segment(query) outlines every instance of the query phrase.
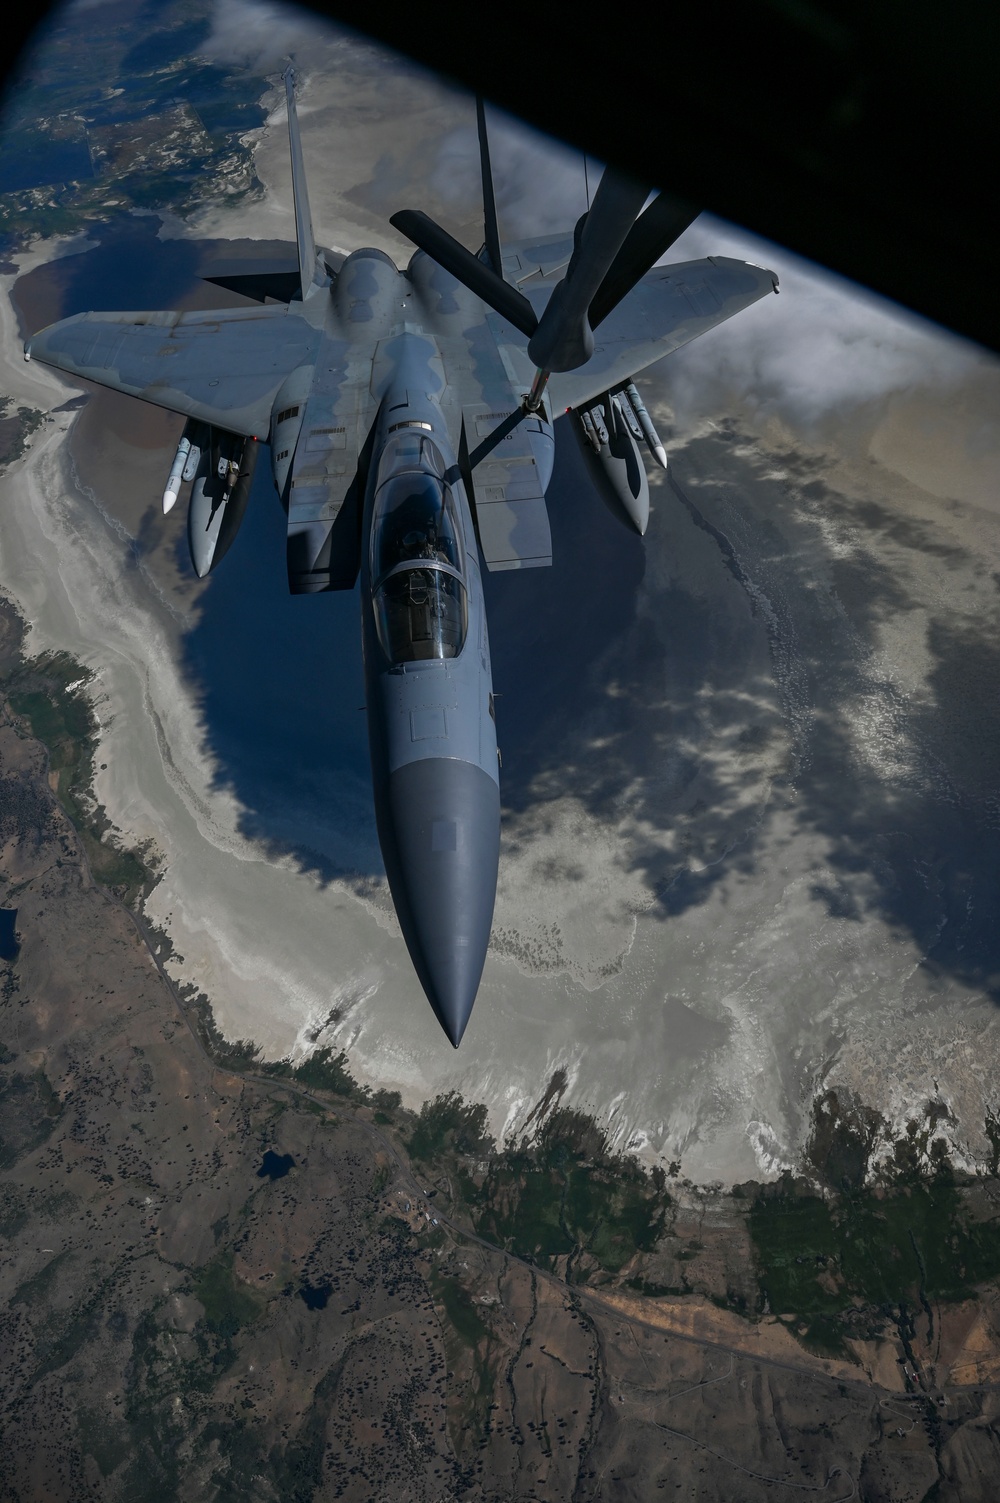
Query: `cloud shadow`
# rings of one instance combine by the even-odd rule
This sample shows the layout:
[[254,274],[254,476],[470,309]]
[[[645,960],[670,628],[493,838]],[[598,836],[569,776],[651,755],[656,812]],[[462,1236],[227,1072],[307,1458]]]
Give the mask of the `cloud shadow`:
[[[639,878],[664,921],[701,902],[726,876],[758,873],[774,807],[794,790],[798,829],[822,835],[835,884],[817,875],[813,897],[848,922],[876,915],[920,947],[924,971],[1000,994],[997,747],[1000,742],[1000,622],[995,589],[980,616],[928,609],[908,562],[930,559],[955,580],[956,596],[984,571],[945,528],[910,517],[874,494],[847,496],[833,488],[815,456],[762,454],[732,423],[676,452],[677,485],[656,484],[651,535],[646,545],[617,524],[595,495],[569,434],[560,432],[550,503],[554,567],[486,577],[502,764],[506,840],[526,841],[549,806],[568,797],[620,835],[621,865]],[[284,519],[262,457],[244,528],[230,555],[199,598],[181,658],[219,786],[238,800],[242,832],[324,880],[381,878],[369,782],[357,593],[290,598],[285,581]],[[18,285],[22,315],[64,316],[84,308],[221,304],[226,295],[195,280],[209,258],[233,253],[233,245],[156,240],[156,220],[132,219],[101,233],[101,249],[51,264]],[[879,632],[909,613],[930,658],[924,694],[909,702],[878,664]],[[843,527],[856,541],[851,547],[790,547],[789,519],[795,511]],[[139,531],[138,552],[152,545],[152,529]],[[573,881],[571,861],[550,878]],[[774,517],[760,503],[767,487]]]

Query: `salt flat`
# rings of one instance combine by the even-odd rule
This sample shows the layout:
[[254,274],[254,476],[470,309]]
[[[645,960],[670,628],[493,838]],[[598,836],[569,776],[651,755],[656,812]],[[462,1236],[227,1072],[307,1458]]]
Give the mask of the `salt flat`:
[[[488,1103],[494,1131],[518,1131],[555,1076],[563,1101],[596,1112],[616,1139],[702,1183],[771,1176],[798,1159],[815,1098],[830,1086],[853,1091],[900,1129],[934,1100],[958,1160],[982,1161],[998,1063],[997,836],[1000,517],[996,363],[718,225],[696,223],[672,258],[718,250],[775,265],[785,290],[650,373],[643,390],[670,443],[671,477],[653,476],[653,515],[645,544],[626,535],[589,493],[573,452],[562,454],[551,498],[556,567],[491,580],[488,599],[504,767],[504,839],[493,943],[469,1031],[458,1054],[448,1048],[415,980],[384,889],[364,764],[356,596],[277,603],[284,570],[280,514],[262,475],[246,534],[206,588],[177,568],[178,529],[157,521],[158,493],[170,459],[169,431],[95,448],[103,396],[79,419],[59,414],[0,485],[2,580],[32,624],[28,650],[64,647],[92,669],[101,734],[96,793],[125,840],[154,843],[163,871],[146,911],[172,938],[175,975],[205,991],[226,1036],[254,1039],[269,1057],[344,1047],[359,1078],[400,1090],[409,1105],[451,1088]],[[303,124],[319,239],[346,249],[377,242],[405,259],[384,220],[397,206],[422,205],[474,240],[471,105],[459,96],[354,44],[337,44],[303,83]],[[512,225],[580,212],[582,182],[557,154],[547,196],[544,149],[513,130],[497,142],[502,207]],[[290,224],[280,109],[256,147],[264,200],[165,227],[165,235],[287,237]],[[20,360],[6,278],[1,388],[48,411],[73,393],[51,374]],[[327,690],[323,746],[286,680],[293,671]],[[278,627],[290,656],[251,651]],[[242,569],[271,594],[240,587]]]

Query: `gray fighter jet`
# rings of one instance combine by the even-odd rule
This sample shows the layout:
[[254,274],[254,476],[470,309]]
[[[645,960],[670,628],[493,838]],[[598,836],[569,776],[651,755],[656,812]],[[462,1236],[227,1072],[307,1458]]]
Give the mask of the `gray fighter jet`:
[[636,373],[777,288],[775,273],[723,256],[651,269],[697,212],[662,193],[646,205],[648,188],[607,170],[586,216],[568,233],[501,245],[482,102],[478,107],[485,222],[484,246],[474,255],[420,211],[403,210],[390,221],[419,247],[402,271],[382,249],[360,249],[345,257],[315,249],[290,70],[286,82],[298,265],[243,265],[208,278],[258,303],[212,312],[90,312],[53,324],[29,340],[24,355],[181,414],[188,419],[163,493],[166,511],[189,482],[188,538],[194,571],[204,577],[230,549],[243,518],[260,443],[267,442],[275,485],[287,515],[287,570],[292,593],[352,589],[360,573],[369,740],[379,840],[400,926],[419,979],[448,1037],[458,1047],[476,996],[491,931],[501,839],[498,751],[481,571],[550,565],[551,545],[545,498],[554,460],[554,413],[582,448],[602,497],[625,524],[644,533],[650,499],[642,451],[664,466],[666,454],[631,379]]

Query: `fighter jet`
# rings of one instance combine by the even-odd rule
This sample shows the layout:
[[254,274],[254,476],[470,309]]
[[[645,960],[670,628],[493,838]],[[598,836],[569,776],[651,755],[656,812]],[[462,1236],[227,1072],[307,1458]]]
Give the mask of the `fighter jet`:
[[414,968],[446,1035],[457,1049],[469,1021],[490,939],[499,861],[501,805],[494,701],[481,571],[544,567],[552,562],[545,497],[553,469],[557,414],[561,441],[580,444],[601,495],[625,526],[645,532],[650,495],[643,455],[665,467],[666,453],[632,380],[638,372],[778,288],[774,272],[722,256],[664,266],[656,264],[698,211],[608,169],[587,212],[570,232],[501,243],[483,103],[477,105],[484,207],[484,244],[475,254],[419,210],[402,210],[389,221],[418,247],[404,270],[378,247],[338,255],[315,248],[291,71],[285,75],[298,264],[243,264],[208,278],[257,304],[194,312],[86,312],[54,324],[29,339],[24,355],[185,416],[187,420],[163,495],[166,511],[189,483],[188,538],[194,571],[204,578],[230,550],[243,519],[260,446],[267,443],[274,483],[287,517],[287,573],[292,593],[360,589],[369,741],[378,836],[395,909]]

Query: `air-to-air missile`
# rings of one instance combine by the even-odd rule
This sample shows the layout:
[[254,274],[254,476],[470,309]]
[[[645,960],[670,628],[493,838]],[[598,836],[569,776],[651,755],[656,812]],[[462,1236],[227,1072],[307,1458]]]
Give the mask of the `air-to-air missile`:
[[181,437],[170,471],[162,499],[162,508],[165,515],[171,511],[177,500],[191,448],[190,440],[185,429],[185,434]]
[[635,415],[647,445],[657,462],[664,469],[668,468],[666,452],[643,401],[633,382],[629,381],[622,390]]
[[[484,254],[475,255],[420,210],[400,210],[390,222],[419,248],[403,271],[378,247],[339,256],[315,247],[290,70],[285,78],[296,233],[296,263],[252,263],[209,279],[266,307],[223,310],[79,313],[35,334],[24,350],[61,370],[182,414],[186,420],[163,495],[166,512],[189,482],[188,540],[195,573],[204,578],[228,552],[243,519],[261,438],[268,443],[275,487],[285,510],[287,580],[294,594],[354,589],[359,569],[367,714],[378,835],[396,913],[418,977],[451,1043],[457,1047],[468,1021],[487,953],[496,890],[500,840],[499,768],[482,571],[545,567],[553,560],[545,501],[556,443],[551,407],[571,413],[559,431],[573,431],[600,493],[620,521],[642,534],[650,508],[642,444],[664,468],[667,454],[630,377],[777,288],[775,273],[721,256],[655,268],[698,211],[661,192],[645,208],[646,188],[607,171],[574,235],[501,244],[482,101],[477,105],[484,204]],[[543,308],[503,274],[525,267],[550,289]]]
[[208,441],[208,430],[205,425],[189,423],[185,431],[188,437],[189,447],[186,461],[184,465],[181,478],[183,482],[188,483],[194,479],[201,456],[202,448]]

